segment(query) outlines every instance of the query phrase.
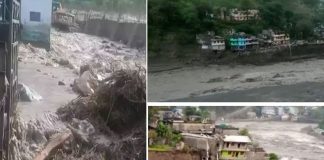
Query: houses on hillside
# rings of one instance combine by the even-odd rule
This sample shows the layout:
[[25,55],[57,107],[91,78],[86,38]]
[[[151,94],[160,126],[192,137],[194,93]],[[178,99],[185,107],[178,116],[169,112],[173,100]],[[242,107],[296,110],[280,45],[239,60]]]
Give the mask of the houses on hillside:
[[259,36],[261,37],[259,38],[266,41],[263,41],[271,44],[269,45],[288,45],[290,43],[290,39],[289,34],[285,33],[281,31],[274,31],[270,29],[268,30],[263,30],[261,34]]
[[219,14],[217,17],[221,20],[227,21],[240,22],[250,21],[255,20],[259,20],[261,19],[259,10],[257,9],[249,9],[245,10],[236,8],[229,9],[225,8],[220,8],[219,10]]
[[[226,50],[230,50],[234,52],[242,52],[271,47],[286,47],[290,45],[290,38],[289,34],[282,31],[278,31],[270,29],[264,30],[260,33],[255,35],[251,35],[241,32],[233,32],[233,29],[228,28],[230,29],[221,35],[216,35],[212,32],[208,32],[207,34],[201,34],[196,36],[198,43],[201,45],[201,49],[204,50],[212,51],[216,53],[221,53]],[[224,8],[220,8],[219,13],[216,17],[220,20],[226,21],[230,21],[235,24],[240,23],[245,23],[248,21],[255,21],[261,20],[260,11],[257,9],[244,9],[246,10],[235,8],[230,9]],[[321,30],[319,28],[319,34],[322,34]],[[217,30],[217,28],[214,29]]]
[[236,8],[234,9],[230,9],[229,14],[230,12],[229,17],[230,15],[230,20],[235,21],[244,21],[255,20],[259,20],[260,18],[259,14],[259,10],[255,9],[241,10]]
[[196,36],[197,42],[201,45],[201,49],[204,50],[211,50],[218,53],[224,51],[226,48],[225,43],[225,39],[223,37],[219,36],[215,36],[213,32],[209,32],[206,34],[200,34]]
[[221,53],[228,49],[234,52],[243,52],[248,51],[255,50],[259,48],[272,47],[286,47],[290,45],[290,39],[289,34],[279,31],[274,31],[270,29],[268,30],[263,30],[261,34],[255,35],[250,35],[243,32],[235,33],[228,35],[225,36],[228,38],[225,38],[220,36],[216,36],[213,34],[209,34],[212,32],[208,32],[208,34],[201,34],[196,36],[197,40],[197,42],[201,45],[201,49],[204,50],[210,50],[216,53]]

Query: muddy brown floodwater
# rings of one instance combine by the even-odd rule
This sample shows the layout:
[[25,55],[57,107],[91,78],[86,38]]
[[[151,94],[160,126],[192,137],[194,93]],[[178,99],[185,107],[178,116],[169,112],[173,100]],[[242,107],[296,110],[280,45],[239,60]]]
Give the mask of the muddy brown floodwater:
[[[323,100],[322,93],[314,93],[317,97],[313,98],[312,90],[309,91],[305,83],[324,83],[324,74],[323,59],[312,59],[289,62],[283,62],[261,66],[247,65],[220,65],[198,66],[183,66],[179,68],[162,70],[160,69],[167,65],[162,64],[155,68],[155,73],[153,69],[152,69],[148,76],[148,89],[149,101],[180,101],[185,102],[189,101],[194,102],[225,102],[233,102],[231,101],[245,102],[258,101],[260,98],[262,102],[267,101],[285,101],[292,102],[291,98],[295,101],[319,101]],[[302,96],[296,95],[300,90],[306,92]],[[293,87],[281,91],[282,86],[291,86]],[[241,98],[239,96],[247,94],[251,95]],[[251,89],[260,89],[260,91],[255,91]],[[296,88],[302,88],[296,92]],[[244,91],[249,91],[246,93],[240,93]],[[271,93],[263,93],[263,91],[269,92]],[[283,94],[286,98],[281,98]],[[279,92],[280,96],[276,97]],[[265,98],[261,96],[265,94]]]
[[282,158],[298,160],[324,160],[324,140],[314,136],[310,135],[303,130],[307,127],[315,127],[317,124],[294,123],[288,122],[231,122],[227,124],[242,128],[247,128],[252,136],[253,141],[257,142],[260,146],[264,148],[266,152],[271,153],[275,153]]

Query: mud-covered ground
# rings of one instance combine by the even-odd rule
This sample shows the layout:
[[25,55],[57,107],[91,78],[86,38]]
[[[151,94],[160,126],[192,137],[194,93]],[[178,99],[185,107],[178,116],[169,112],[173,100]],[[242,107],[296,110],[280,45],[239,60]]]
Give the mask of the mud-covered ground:
[[[168,67],[172,69],[164,69],[163,65],[154,68],[159,71],[157,72],[151,71],[148,76],[148,85],[149,101],[206,101],[210,102],[219,101],[289,101],[292,99],[296,101],[319,101],[324,99],[321,92],[312,94],[312,90],[307,89],[307,83],[320,83],[324,82],[324,59],[315,59],[301,60],[290,62],[284,62],[260,66],[250,65],[221,65],[195,66],[191,67],[187,66]],[[243,92],[246,91],[253,92],[252,95],[244,97],[247,93]],[[297,96],[301,91],[305,92],[304,96]],[[281,89],[281,86],[287,86],[287,89]],[[281,100],[281,96],[273,97],[275,95],[284,95]],[[316,97],[318,98],[307,98],[307,96]],[[264,89],[267,93],[264,93],[260,90]],[[319,87],[313,85],[315,89]],[[240,99],[242,94],[243,98]]]
[[285,122],[231,122],[227,124],[229,124],[241,128],[247,128],[252,137],[253,141],[257,142],[260,146],[264,148],[266,152],[271,153],[275,153],[281,157],[281,158],[285,158],[297,160],[320,160],[324,159],[324,140],[318,137],[310,135],[305,128],[314,127],[318,125],[314,124],[297,123]]

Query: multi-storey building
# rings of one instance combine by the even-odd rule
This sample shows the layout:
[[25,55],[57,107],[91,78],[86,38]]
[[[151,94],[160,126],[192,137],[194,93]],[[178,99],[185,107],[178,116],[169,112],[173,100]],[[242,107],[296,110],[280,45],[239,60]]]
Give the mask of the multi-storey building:
[[230,41],[231,50],[234,51],[245,51],[247,49],[251,49],[256,48],[259,44],[258,40],[255,36],[251,36],[247,35],[244,33],[240,33],[232,36],[229,41]]
[[254,9],[244,10],[235,9],[231,9],[230,12],[230,19],[234,21],[242,21],[255,20],[260,19],[259,14],[259,10]]
[[283,33],[285,32],[277,31],[276,32],[270,29],[271,30],[264,30],[261,35],[262,39],[273,45],[289,45],[290,41],[290,37],[289,34]]
[[225,39],[219,36],[214,36],[214,34],[211,34],[209,33],[205,35],[197,35],[196,38],[198,43],[201,44],[201,48],[204,50],[211,50],[215,52],[220,52],[226,50]]
[[218,51],[224,51],[226,47],[225,44],[225,39],[219,36],[216,36],[212,38],[211,41],[211,48],[212,50],[217,52]]
[[249,151],[248,146],[251,142],[250,138],[247,136],[229,135],[230,136],[225,136],[224,140],[223,138],[223,143],[221,148],[220,149],[220,160],[247,160]]

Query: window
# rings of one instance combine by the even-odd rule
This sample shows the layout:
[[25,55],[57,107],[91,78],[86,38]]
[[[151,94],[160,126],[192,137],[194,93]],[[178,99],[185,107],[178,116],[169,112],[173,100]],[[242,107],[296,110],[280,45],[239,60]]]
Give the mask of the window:
[[30,12],[30,21],[33,21],[40,22],[40,21],[41,17],[40,19],[41,15],[40,12],[32,12],[34,11]]

